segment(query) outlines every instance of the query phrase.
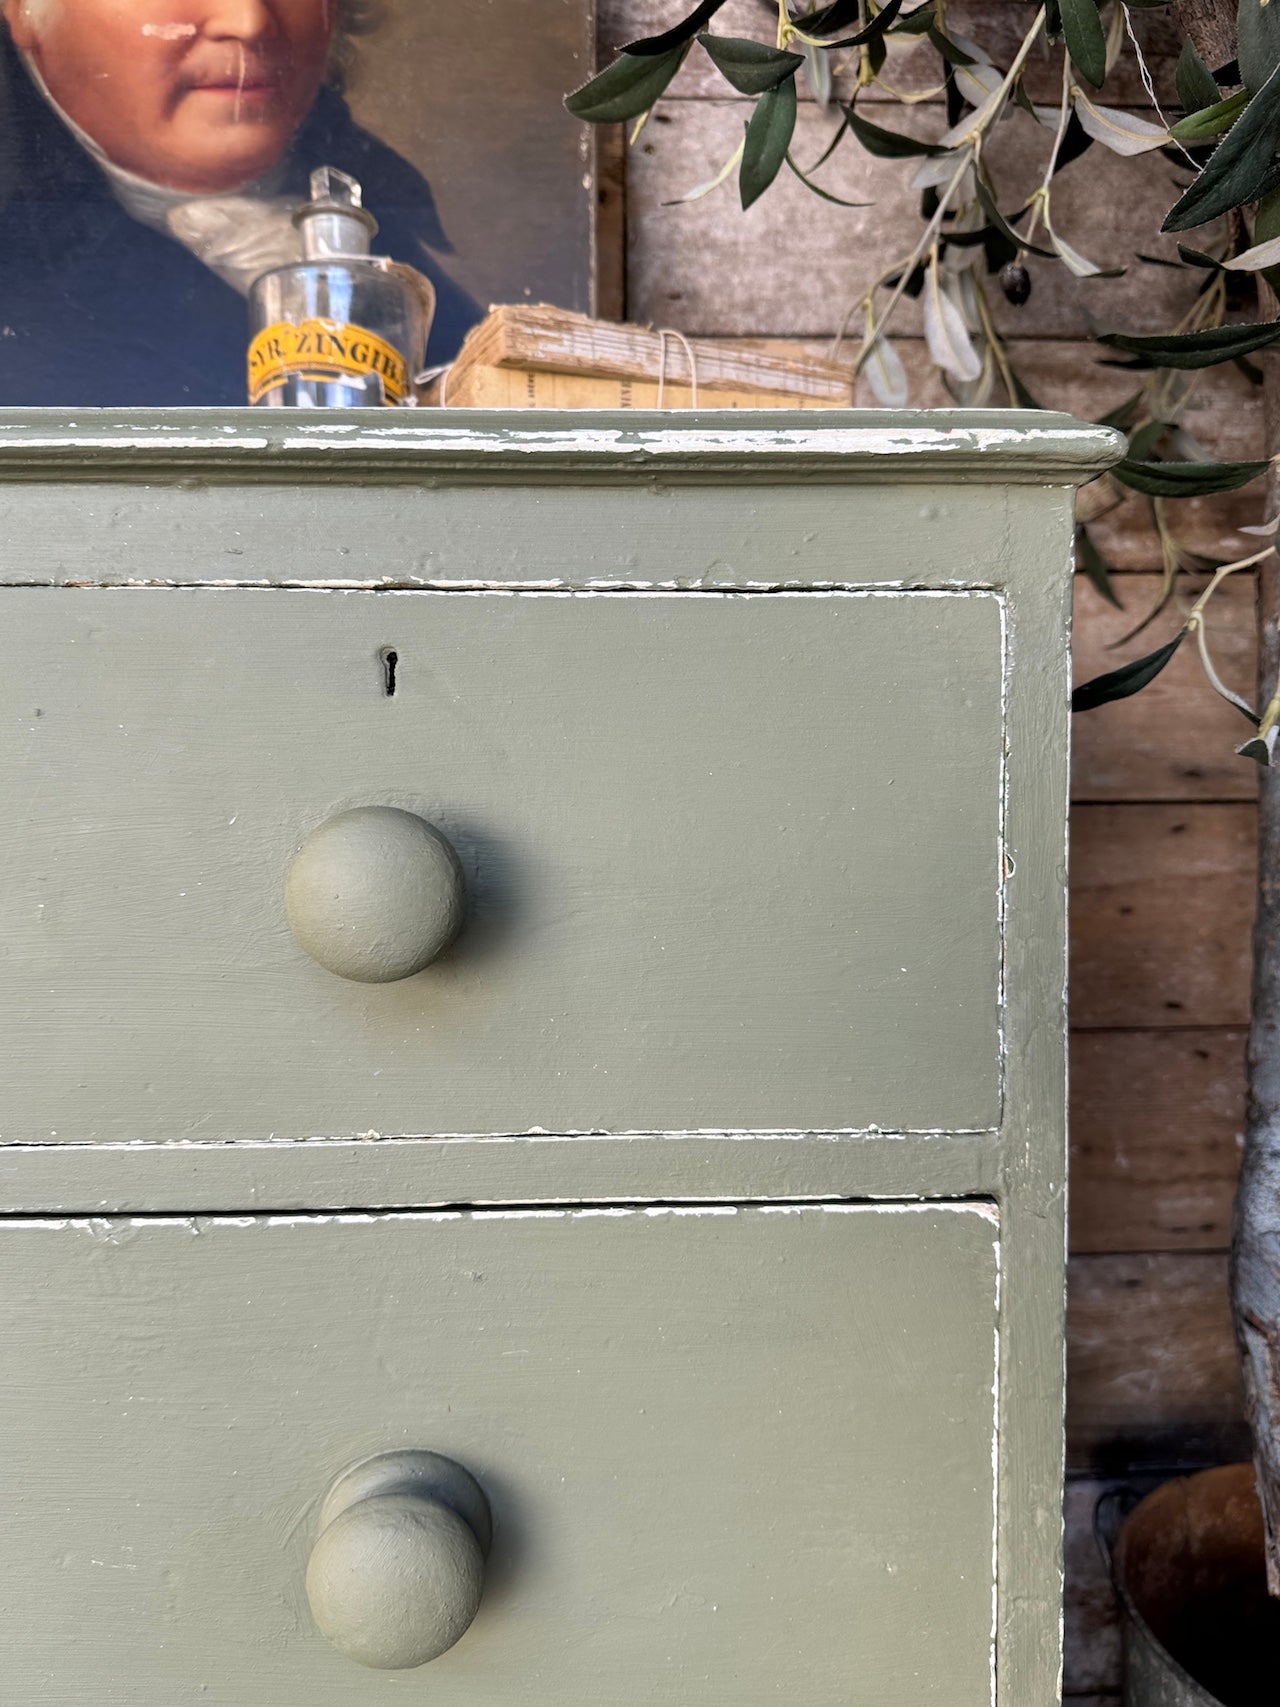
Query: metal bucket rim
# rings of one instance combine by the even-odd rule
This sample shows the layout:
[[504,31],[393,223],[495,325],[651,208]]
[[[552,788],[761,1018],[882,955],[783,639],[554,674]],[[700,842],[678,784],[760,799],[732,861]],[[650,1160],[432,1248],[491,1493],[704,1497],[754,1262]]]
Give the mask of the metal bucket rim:
[[1114,1546],[1108,1546],[1098,1537],[1104,1548],[1113,1591],[1135,1632],[1152,1650],[1169,1673],[1171,1680],[1188,1691],[1190,1701],[1197,1707],[1223,1707],[1223,1703],[1192,1675],[1156,1635],[1134,1600],[1124,1576],[1124,1531],[1133,1517],[1158,1496],[1166,1495],[1172,1483],[1184,1483],[1203,1478],[1220,1479],[1227,1473],[1237,1477],[1247,1468],[1251,1474],[1254,1467],[1249,1463],[1215,1466],[1172,1478],[1149,1490],[1124,1517]]

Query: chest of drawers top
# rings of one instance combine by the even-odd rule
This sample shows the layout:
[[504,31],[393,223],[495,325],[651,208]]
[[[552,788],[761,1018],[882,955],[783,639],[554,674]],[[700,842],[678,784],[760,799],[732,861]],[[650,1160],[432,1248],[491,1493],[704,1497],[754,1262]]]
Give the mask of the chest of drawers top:
[[[563,1164],[563,1194],[592,1197],[617,1164],[623,1189],[679,1194],[685,1158],[716,1191],[764,1192],[799,1134],[859,1135],[857,1146],[820,1146],[837,1190],[989,1184],[1007,1145],[1019,1146],[1036,1067],[1030,1017],[1060,1006],[1067,594],[1072,486],[1115,458],[1116,435],[1057,416],[1020,414],[463,416],[371,426],[367,417],[196,413],[0,416],[0,570],[4,795],[24,805],[6,826],[2,1021],[11,1047],[0,1112],[0,1182],[27,1180],[13,1207],[37,1207],[44,1177],[62,1208],[74,1177],[87,1207],[216,1207],[241,1156],[263,1194],[285,1179],[289,1201],[472,1200],[477,1183],[525,1196]],[[466,884],[466,924],[449,951],[415,977],[364,986],[317,967],[290,934],[282,889],[296,848],[335,814],[374,805],[420,814],[454,846]]]
[[1053,1707],[1059,1687],[1065,1120],[1065,833],[1073,487],[1116,459],[1116,434],[1040,413],[320,417],[266,412],[0,417],[0,1320],[11,1394],[0,1407],[0,1460],[21,1492],[0,1535],[0,1650],[12,1699],[71,1707],[323,1707],[427,1697],[448,1707],[836,1707]]

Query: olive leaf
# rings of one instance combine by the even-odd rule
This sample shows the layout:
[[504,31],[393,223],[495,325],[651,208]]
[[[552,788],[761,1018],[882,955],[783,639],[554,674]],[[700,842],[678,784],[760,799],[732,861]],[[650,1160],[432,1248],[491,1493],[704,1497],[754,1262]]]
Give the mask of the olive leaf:
[[1060,0],[1062,27],[1071,61],[1094,88],[1102,88],[1106,72],[1106,40],[1096,0]]
[[1080,566],[1095,589],[1104,599],[1118,609],[1123,609],[1122,604],[1112,584],[1109,567],[1098,550],[1085,527],[1079,525],[1076,530],[1077,558]]
[[806,81],[817,102],[823,107],[830,107],[834,98],[834,78],[832,64],[813,43],[806,43],[804,52],[805,72]]
[[1162,230],[1184,230],[1206,222],[1226,212],[1258,198],[1267,181],[1280,132],[1280,67],[1275,69],[1256,93],[1197,177],[1166,218]]
[[1271,237],[1228,259],[1220,263],[1225,270],[1258,272],[1270,267],[1280,264],[1280,237]]
[[1237,755],[1249,758],[1268,768],[1273,764],[1277,739],[1280,734],[1280,727],[1273,725],[1265,735],[1257,734],[1235,749]]
[[1242,89],[1224,99],[1217,99],[1212,103],[1192,112],[1169,128],[1170,137],[1177,141],[1192,144],[1208,141],[1228,130],[1248,105],[1251,97],[1248,91]]
[[[869,44],[881,37],[890,29],[902,8],[903,0],[888,0],[883,8],[866,26],[852,35],[820,44],[824,50],[833,50]],[[860,15],[858,0],[850,0],[849,5],[838,0],[808,25],[806,34],[826,34],[844,27],[847,23],[855,21]]]
[[1013,226],[1000,212],[993,192],[980,171],[977,176],[977,195],[983,210],[991,224],[1005,239],[1022,251],[1048,259],[1054,259],[1054,252],[1038,246],[1021,236]]
[[857,22],[861,15],[861,0],[830,0],[830,3],[794,20],[798,27],[803,29],[805,33],[813,35],[827,33],[844,28],[851,23]]
[[797,120],[797,92],[794,73],[776,87],[767,91],[758,98],[748,126],[739,171],[739,189],[742,208],[749,208],[775,179],[787,156]]
[[688,51],[687,45],[680,45],[657,55],[637,57],[625,50],[601,73],[565,97],[564,105],[575,117],[592,124],[626,122],[649,110],[673,79]]
[[1190,115],[1220,102],[1220,91],[1212,73],[1202,59],[1191,39],[1186,37],[1174,73],[1179,100],[1185,112]]
[[1246,700],[1223,681],[1214,664],[1208,644],[1206,628],[1202,612],[1194,617],[1190,626],[1194,626],[1201,660],[1206,676],[1215,692],[1244,716],[1256,730],[1260,727],[1260,719]]
[[785,157],[785,161],[790,170],[810,191],[829,203],[846,208],[864,208],[875,204],[855,201],[840,197],[817,183],[812,176],[801,168],[788,150]]
[[984,363],[975,348],[959,307],[944,286],[936,256],[927,270],[923,295],[923,321],[926,343],[930,356],[936,365],[962,382],[979,379]]
[[1001,74],[994,66],[978,64],[953,67],[952,77],[956,87],[975,108],[980,107],[1000,89],[1003,82]]
[[1012,392],[1011,401],[1019,408],[1040,410],[1045,406],[1035,397],[1016,372],[1011,368],[1007,370]]
[[1133,394],[1099,418],[1098,424],[1117,428],[1123,431],[1127,431],[1139,404],[1143,401],[1144,394],[1140,391]]
[[696,38],[726,80],[739,92],[750,95],[762,94],[777,87],[785,78],[794,74],[804,62],[804,56],[771,47],[756,40],[703,33]]
[[1047,200],[1044,205],[1044,220],[1047,234],[1057,255],[1074,275],[1081,278],[1106,277],[1118,277],[1124,272],[1123,268],[1104,268],[1085,257],[1064,239],[1059,236],[1052,225],[1049,204]]
[[1098,342],[1142,358],[1144,365],[1189,369],[1201,368],[1234,360],[1280,341],[1280,321],[1221,326],[1180,334],[1135,335],[1112,333],[1098,335]]
[[1139,155],[1167,145],[1171,134],[1163,127],[1116,109],[1098,107],[1077,87],[1073,87],[1075,112],[1086,133],[1115,153],[1124,156]]
[[1237,59],[1241,80],[1249,91],[1257,91],[1280,65],[1280,17],[1272,0],[1239,0],[1237,11]]
[[1266,471],[1270,465],[1267,461],[1200,463],[1170,461],[1150,462],[1127,457],[1111,470],[1113,476],[1131,489],[1155,497],[1189,497],[1209,495],[1239,489]]
[[1156,448],[1160,441],[1170,430],[1170,424],[1161,420],[1153,420],[1145,423],[1131,434],[1127,454],[1132,461],[1141,462],[1147,459]]
[[891,33],[899,35],[915,36],[928,34],[937,24],[937,16],[934,4],[923,4],[899,18],[892,27]]
[[1169,663],[1188,632],[1183,627],[1173,639],[1155,651],[1082,684],[1072,694],[1071,709],[1074,714],[1133,695],[1149,684]]
[[741,158],[745,141],[739,143],[735,151],[712,177],[699,183],[682,195],[662,201],[661,206],[677,206],[701,199],[722,184],[737,167]]
[[871,339],[863,360],[863,372],[876,399],[883,407],[900,408],[905,406],[909,398],[909,385],[905,368],[897,351],[891,343],[879,333]]
[[945,62],[954,66],[971,66],[978,62],[973,54],[952,39],[935,22],[928,31],[930,41]]
[[886,129],[862,117],[851,105],[843,109],[848,126],[869,153],[882,158],[906,158],[918,156],[938,157],[951,152],[946,147]]
[[691,42],[726,2],[726,0],[703,0],[693,12],[667,31],[626,44],[622,51],[633,56],[646,57],[660,56],[673,48],[684,46]]

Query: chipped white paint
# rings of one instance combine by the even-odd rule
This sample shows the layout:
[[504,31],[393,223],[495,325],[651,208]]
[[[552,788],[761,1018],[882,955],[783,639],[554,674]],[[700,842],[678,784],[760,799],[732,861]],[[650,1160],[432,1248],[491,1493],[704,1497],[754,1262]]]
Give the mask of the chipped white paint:
[[[1110,430],[1045,413],[1030,415],[1005,411],[812,411],[796,425],[744,411],[634,412],[621,421],[616,413],[582,411],[569,415],[492,415],[480,412],[406,412],[407,419],[383,425],[337,418],[309,424],[262,420],[248,410],[227,420],[220,435],[196,430],[190,413],[129,423],[107,420],[94,432],[73,418],[56,427],[42,411],[43,432],[15,413],[0,416],[0,462],[13,450],[12,478],[54,462],[102,479],[113,457],[142,476],[211,452],[227,472],[253,457],[252,479],[312,473],[321,479],[336,458],[354,466],[407,470],[424,477],[483,466],[489,474],[542,471],[586,478],[621,470],[665,472],[678,480],[703,480],[710,474],[786,471],[793,476],[892,482],[942,478],[1077,483],[1099,474],[1122,455],[1123,439]],[[209,478],[221,478],[217,465],[209,466]]]

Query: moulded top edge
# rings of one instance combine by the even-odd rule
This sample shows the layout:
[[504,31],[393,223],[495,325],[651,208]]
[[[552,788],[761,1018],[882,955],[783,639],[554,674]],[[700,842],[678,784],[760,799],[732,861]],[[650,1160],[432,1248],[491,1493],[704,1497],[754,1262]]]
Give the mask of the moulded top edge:
[[218,481],[340,480],[347,468],[361,477],[403,481],[569,478],[615,480],[654,475],[679,482],[775,474],[779,479],[883,484],[900,482],[1080,484],[1103,472],[1125,453],[1121,434],[1059,413],[1020,410],[626,411],[403,412],[327,411],[322,414],[244,409],[0,410],[0,479],[199,479]]

